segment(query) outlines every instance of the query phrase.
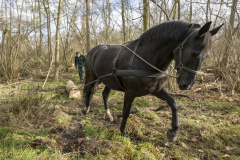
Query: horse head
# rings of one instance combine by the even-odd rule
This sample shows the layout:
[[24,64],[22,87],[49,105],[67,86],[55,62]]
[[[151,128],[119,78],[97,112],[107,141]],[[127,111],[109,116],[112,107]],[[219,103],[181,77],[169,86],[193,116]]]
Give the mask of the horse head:
[[187,90],[192,88],[196,80],[197,73],[201,66],[204,60],[209,54],[211,48],[212,38],[219,30],[222,26],[222,25],[210,31],[209,30],[212,22],[208,22],[203,26],[192,31],[181,43],[174,51],[175,69],[177,70],[179,77],[178,75],[177,81],[180,89],[183,90]]

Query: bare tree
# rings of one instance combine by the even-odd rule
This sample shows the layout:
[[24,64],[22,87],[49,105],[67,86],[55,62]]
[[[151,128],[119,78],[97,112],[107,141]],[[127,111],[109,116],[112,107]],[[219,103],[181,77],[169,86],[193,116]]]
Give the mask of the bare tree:
[[192,22],[192,0],[190,0],[190,9],[189,18],[189,22]]
[[63,1],[61,0],[59,0],[58,14],[57,19],[56,34],[56,40],[55,44],[56,42],[55,53],[55,66],[54,79],[55,81],[58,80],[59,76],[59,43],[60,31],[61,15],[62,11],[62,7]]
[[52,59],[52,52],[51,37],[51,22],[50,9],[49,0],[44,0],[43,3],[46,14],[47,22],[47,26],[48,42],[48,53],[49,59],[48,63],[49,61],[49,66],[50,66]]
[[86,50],[87,54],[90,50],[90,44],[91,46],[90,42],[91,44],[90,39],[90,4],[89,0],[86,0],[86,30],[87,34],[86,39],[87,43]]
[[230,51],[230,47],[232,42],[232,38],[234,29],[235,15],[236,10],[237,12],[237,6],[238,0],[232,0],[232,3],[230,17],[229,22],[227,35],[227,39],[229,44],[227,45],[226,45],[224,57],[222,58],[221,65],[222,67],[227,69],[229,66],[229,61]]
[[143,0],[143,31],[145,31],[149,29],[149,0]]
[[39,40],[38,55],[41,56],[42,52],[43,39],[42,26],[42,18],[41,9],[41,5],[40,0],[38,0],[38,7],[39,21],[39,37],[40,35]]
[[125,0],[121,0],[122,12],[122,26],[123,38],[123,42],[126,42],[126,32],[125,19]]
[[177,1],[178,5],[178,20],[180,20],[181,16],[181,4],[180,0]]
[[209,20],[208,18],[210,5],[210,0],[207,1],[206,10],[206,24]]

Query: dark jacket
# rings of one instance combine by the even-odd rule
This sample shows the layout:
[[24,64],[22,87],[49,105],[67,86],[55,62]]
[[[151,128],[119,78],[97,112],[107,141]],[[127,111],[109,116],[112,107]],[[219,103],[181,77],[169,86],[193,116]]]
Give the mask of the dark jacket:
[[79,57],[76,56],[75,59],[75,67],[79,66],[77,67],[83,67],[85,62],[85,57],[86,56],[82,55]]

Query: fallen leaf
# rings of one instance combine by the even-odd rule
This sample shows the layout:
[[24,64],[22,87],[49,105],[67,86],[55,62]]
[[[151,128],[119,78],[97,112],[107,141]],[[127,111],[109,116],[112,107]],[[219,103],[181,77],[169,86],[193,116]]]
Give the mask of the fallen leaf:
[[198,141],[197,140],[197,137],[193,137],[191,140],[194,142]]
[[181,142],[180,141],[181,146],[185,149],[189,150],[189,148],[185,143]]

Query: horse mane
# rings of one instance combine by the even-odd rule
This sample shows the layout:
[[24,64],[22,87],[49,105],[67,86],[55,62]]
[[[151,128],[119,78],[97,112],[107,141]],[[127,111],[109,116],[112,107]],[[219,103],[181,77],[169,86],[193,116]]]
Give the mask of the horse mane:
[[193,29],[200,28],[200,26],[201,25],[188,22],[182,21],[167,21],[169,22],[165,22],[151,28],[142,34],[138,40],[139,40],[139,46],[150,42],[150,41],[160,39],[173,39],[177,41],[182,41]]

